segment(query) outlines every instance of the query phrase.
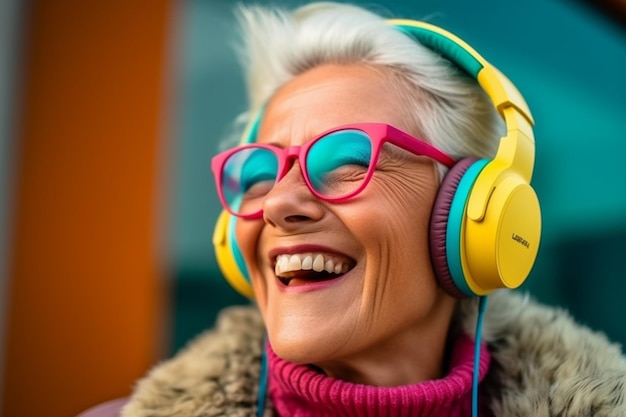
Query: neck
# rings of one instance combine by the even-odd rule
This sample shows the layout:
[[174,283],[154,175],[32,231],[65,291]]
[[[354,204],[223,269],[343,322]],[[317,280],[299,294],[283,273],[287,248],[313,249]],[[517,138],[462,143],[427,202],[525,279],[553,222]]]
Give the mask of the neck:
[[404,385],[440,378],[443,374],[446,366],[445,359],[448,331],[455,304],[454,300],[448,298],[449,302],[443,302],[432,314],[428,319],[409,327],[383,342],[373,344],[355,354],[351,354],[349,358],[337,358],[329,361],[313,364],[326,375],[337,379],[353,383],[384,387]]

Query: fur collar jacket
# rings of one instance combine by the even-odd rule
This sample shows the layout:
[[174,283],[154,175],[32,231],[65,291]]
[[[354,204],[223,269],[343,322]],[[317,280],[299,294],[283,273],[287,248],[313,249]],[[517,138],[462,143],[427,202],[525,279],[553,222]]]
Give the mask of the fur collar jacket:
[[[576,324],[566,312],[541,305],[527,297],[505,290],[490,295],[482,333],[491,354],[491,365],[487,376],[481,385],[494,416],[523,417],[626,416],[626,360],[618,346],[610,343],[605,336]],[[255,416],[264,328],[260,315],[255,307],[230,307],[221,313],[215,328],[199,336],[173,358],[155,367],[137,386],[134,394],[122,411],[122,417],[164,417]],[[456,322],[467,334],[474,335],[477,303],[473,300],[460,301]],[[268,400],[265,417],[275,416]]]

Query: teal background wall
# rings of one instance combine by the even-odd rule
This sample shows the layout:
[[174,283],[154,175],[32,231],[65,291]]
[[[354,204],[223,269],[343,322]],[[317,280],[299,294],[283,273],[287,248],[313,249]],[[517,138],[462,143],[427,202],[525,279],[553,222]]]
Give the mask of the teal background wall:
[[[534,184],[542,203],[544,228],[542,245],[537,263],[525,288],[541,301],[569,309],[578,320],[606,333],[615,340],[626,344],[623,297],[626,290],[626,188],[624,120],[626,116],[626,29],[580,3],[562,0],[530,0],[515,3],[490,0],[479,2],[425,0],[420,2],[386,1],[384,7],[355,1],[392,16],[425,19],[450,30],[464,39],[512,79],[525,96],[536,118],[537,157]],[[223,282],[214,260],[211,239],[213,226],[220,209],[209,168],[210,159],[235,116],[246,108],[243,78],[232,47],[236,38],[231,1],[187,0],[183,5],[179,19],[178,107],[170,214],[171,236],[170,259],[176,284],[174,333],[176,349],[201,330],[211,325],[218,309],[227,304],[246,302]],[[294,6],[303,2],[273,1],[277,5]]]

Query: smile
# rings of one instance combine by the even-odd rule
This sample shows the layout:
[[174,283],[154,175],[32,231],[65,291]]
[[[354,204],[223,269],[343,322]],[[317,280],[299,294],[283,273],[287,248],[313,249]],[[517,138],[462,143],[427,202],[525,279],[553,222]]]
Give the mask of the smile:
[[316,252],[307,252],[309,253],[289,254],[282,254],[277,256],[275,260],[275,274],[284,285],[301,285],[311,281],[320,281],[338,278],[354,267],[354,261],[350,259],[326,253]]

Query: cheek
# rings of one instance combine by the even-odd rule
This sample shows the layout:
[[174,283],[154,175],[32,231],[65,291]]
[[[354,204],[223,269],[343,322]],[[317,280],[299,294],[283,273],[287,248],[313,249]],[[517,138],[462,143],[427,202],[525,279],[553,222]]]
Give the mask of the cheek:
[[429,227],[431,211],[437,190],[437,183],[430,170],[414,170],[405,175],[383,176],[370,184],[362,202],[376,201],[369,210],[355,210],[355,215],[351,217],[352,229],[359,234],[358,238],[367,250],[367,275],[365,286],[364,308],[375,316],[386,315],[388,306],[416,306],[415,300],[423,301],[422,308],[429,304],[428,300],[434,299],[438,287],[432,267],[429,244]]
[[[392,175],[381,175],[377,181],[372,181],[367,193],[371,193],[371,199],[376,202],[367,220],[362,219],[361,224],[378,226],[382,231],[384,238],[398,248],[415,246],[417,242],[427,249],[428,243],[428,233],[431,214],[438,186],[432,170],[427,166],[418,169],[406,170]],[[368,238],[368,233],[364,233],[364,238]],[[420,252],[428,253],[426,249]]]

